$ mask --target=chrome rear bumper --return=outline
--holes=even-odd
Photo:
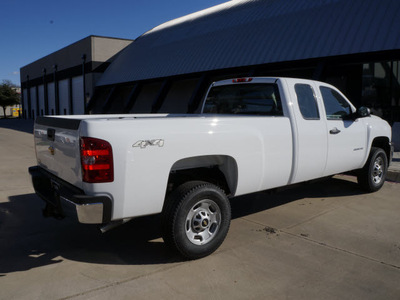
[[[101,224],[111,222],[112,202],[108,196],[91,196],[85,195],[83,191],[48,172],[39,166],[29,167],[29,172],[32,178],[32,181],[36,194],[46,202],[46,206],[43,212],[44,217],[54,217],[60,219],[66,216],[68,211],[75,211],[75,215],[80,223],[91,224]],[[68,208],[73,208],[73,210],[68,210]]]

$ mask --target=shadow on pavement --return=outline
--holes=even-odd
[[[275,207],[306,198],[322,198],[341,197],[357,195],[365,193],[360,188],[357,183],[349,180],[335,177],[336,178],[324,179],[308,183],[297,184],[292,186],[285,187],[275,192],[267,191],[242,196],[231,199],[232,215],[233,219],[242,217]]]
[[[80,224],[70,217],[60,221],[50,218],[43,218],[41,210],[43,207],[42,202],[34,193],[9,197],[9,202],[0,204],[0,276],[12,272],[28,270],[34,268],[62,262],[64,259],[89,263],[124,265],[162,264],[175,262],[181,260],[178,256],[168,251],[161,240],[153,241],[160,237],[158,222],[158,216],[137,219],[101,235],[96,225],[88,225]]]
[[[61,221],[50,218],[43,218],[41,212],[43,205],[41,201],[34,193],[9,197],[9,202],[0,203],[0,277],[8,273],[27,270],[38,267],[60,263],[65,259],[80,262],[117,265],[139,265],[166,264],[181,261],[180,257],[168,251],[160,237],[159,216],[154,216],[139,218],[133,220],[102,235],[96,225],[86,225],[77,223],[74,219],[66,218]],[[333,178],[324,182],[303,185],[282,191],[276,194],[258,193],[235,198],[231,200],[233,218],[238,218],[298,200],[305,198],[337,197],[354,195],[362,193],[355,182]]]
[[[15,130],[32,134],[33,132],[33,127],[34,121],[32,120],[18,119],[14,118],[10,118],[6,119],[2,118],[1,120],[0,118],[0,128],[5,128]]]

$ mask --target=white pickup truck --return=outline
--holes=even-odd
[[[229,198],[249,193],[280,187],[354,170],[361,186],[368,192],[377,191],[382,187],[393,152],[391,141],[391,128],[386,121],[370,114],[367,108],[356,109],[338,89],[325,83],[309,80],[286,78],[237,78],[213,83],[209,89],[200,114],[173,115],[157,114],[59,116],[38,117],[34,127],[37,165],[29,169],[36,193],[46,202],[45,216],[64,217],[64,207],[73,205],[80,222],[102,224],[105,229],[135,217],[161,213],[163,240],[187,258],[194,259],[208,255],[218,248],[228,233],[231,216]]]

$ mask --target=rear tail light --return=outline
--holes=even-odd
[[[233,79],[232,82],[235,83],[250,82],[254,79],[252,78],[236,78],[238,79]]]
[[[82,137],[80,140],[81,157],[82,173],[82,177],[84,182],[93,183],[98,183],[111,182],[114,180],[113,161],[113,156],[111,144],[106,141],[99,139],[86,137]]]

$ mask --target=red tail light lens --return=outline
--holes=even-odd
[[[232,82],[235,83],[250,82],[254,79],[252,78],[236,78],[238,79],[233,79]]]
[[[99,139],[86,137],[82,137],[80,140],[81,157],[82,173],[82,177],[84,182],[93,183],[98,183],[111,182],[114,180],[113,161],[113,156],[111,144],[106,141]]]

